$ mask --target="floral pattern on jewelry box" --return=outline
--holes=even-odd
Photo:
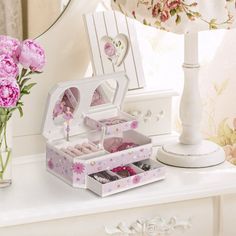
[[[156,27],[164,30],[173,32],[178,33],[184,33],[190,30],[196,31],[223,28],[229,28],[233,27],[234,19],[236,15],[235,8],[235,0],[210,0],[212,1],[200,0],[197,1],[191,0],[121,0],[113,0],[112,2],[115,9],[120,11],[125,14],[136,19],[144,24]]]

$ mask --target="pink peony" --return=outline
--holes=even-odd
[[[0,107],[7,108],[15,107],[19,98],[20,94],[20,89],[15,78],[3,78],[1,79],[0,80]]]
[[[115,55],[116,51],[116,50],[113,44],[109,42],[107,42],[104,46],[104,51],[107,56],[111,57]]]
[[[19,72],[18,66],[17,65],[14,61],[13,58],[8,55],[4,54],[0,55],[0,78],[12,78],[12,77],[16,78],[18,76]]]
[[[30,69],[33,71],[41,72],[45,64],[45,54],[43,49],[39,44],[32,40],[28,39],[24,41],[23,41],[20,47],[18,58],[19,61],[25,69]]]
[[[8,37],[10,36],[0,35],[0,55],[5,54],[6,54],[13,58],[15,62],[17,62],[17,58],[16,57],[18,49],[20,45],[20,41],[14,38]]]

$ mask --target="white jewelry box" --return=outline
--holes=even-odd
[[[48,102],[43,129],[43,135],[47,139],[46,152],[47,170],[74,187],[87,188],[102,196],[105,196],[122,191],[151,182],[165,178],[165,168],[156,161],[149,160],[152,153],[152,144],[151,139],[133,129],[137,129],[137,121],[133,116],[121,111],[121,105],[127,90],[129,81],[127,77],[124,73],[119,73],[110,75],[60,83],[50,92]],[[105,93],[109,94],[109,97],[112,92],[114,96],[111,102],[95,106],[91,106],[95,90],[102,87]],[[73,120],[70,121],[69,130],[63,119],[67,106],[73,115]],[[102,124],[101,120],[108,119],[114,120],[115,115],[115,121],[122,121],[121,123],[113,125]],[[122,177],[119,175],[121,172],[115,173],[113,169],[118,167],[123,168]],[[102,175],[115,176],[116,181],[105,177]],[[139,168],[137,163],[145,165],[147,170]],[[116,84],[116,87],[106,86],[111,82]],[[71,150],[84,153],[77,156]],[[91,125],[87,120],[95,122],[96,126]],[[66,140],[69,131],[70,140]],[[97,180],[109,182],[103,184]],[[58,110],[54,110],[57,106]]]

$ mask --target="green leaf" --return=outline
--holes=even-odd
[[[36,85],[38,83],[31,83],[27,85],[22,89],[28,91],[32,88],[32,87]]]
[[[40,74],[44,72],[36,71],[31,71],[31,74]]]
[[[23,87],[26,83],[26,82],[30,80],[30,78],[25,78],[25,80],[24,78],[20,84],[20,87]]]
[[[195,20],[194,15],[190,13],[188,13],[186,14],[190,21],[191,19],[192,21]]]
[[[22,95],[29,94],[30,94],[30,92],[26,90],[23,89],[21,92]]]
[[[21,106],[20,107],[19,105],[18,110],[20,114],[20,117],[23,117],[23,110]]]
[[[176,20],[175,21],[177,25],[181,22],[181,18],[180,15],[177,15]]]
[[[27,72],[27,71],[28,70],[23,68],[21,72],[20,78],[24,77]]]
[[[176,13],[176,10],[174,9],[170,10],[171,17],[172,15],[173,17]]]

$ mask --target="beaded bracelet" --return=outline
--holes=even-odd
[[[113,172],[121,176],[122,177],[127,177],[131,176],[136,175],[136,172],[129,166],[118,166],[120,167],[113,168],[112,171]]]

